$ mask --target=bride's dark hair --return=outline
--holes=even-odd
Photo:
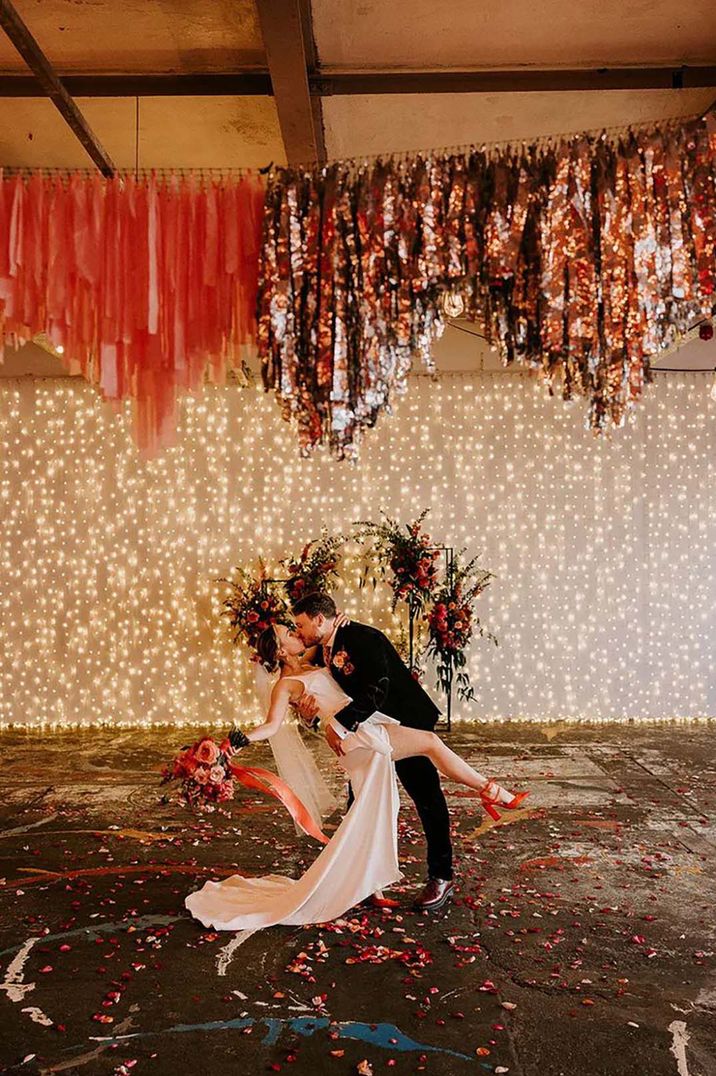
[[[280,663],[278,658],[279,644],[275,629],[273,625],[264,630],[257,640],[257,651],[263,665],[271,672],[275,672]]]

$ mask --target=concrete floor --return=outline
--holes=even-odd
[[[402,812],[401,850],[406,881],[397,913],[357,907],[341,921],[309,928],[273,928],[245,940],[204,930],[183,911],[183,896],[215,872],[298,872],[318,851],[315,841],[296,837],[291,821],[279,806],[243,791],[228,813],[197,817],[161,800],[156,781],[159,764],[193,736],[186,730],[0,735],[0,1070],[21,1073],[181,1073],[282,1071],[292,1073],[509,1073],[513,1076],[708,1076],[716,1075],[716,996],[715,951],[716,752],[712,727],[573,727],[461,726],[449,742],[466,757],[512,784],[533,789],[532,806],[498,825],[485,823],[475,802],[448,785],[457,857],[459,896],[443,915],[423,917],[409,908],[423,873],[423,843],[409,800]],[[251,755],[256,764],[271,764],[267,747]]]

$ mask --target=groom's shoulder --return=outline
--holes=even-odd
[[[359,638],[375,637],[387,640],[387,638],[382,631],[370,625],[365,624],[358,621],[351,620],[349,624],[342,630],[350,637]]]

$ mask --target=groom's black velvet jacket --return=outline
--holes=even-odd
[[[352,702],[334,716],[345,728],[353,731],[376,710],[394,718],[407,727],[432,730],[436,724],[440,711],[427,693],[413,677],[393,646],[384,634],[374,627],[352,622],[337,630],[332,649],[330,672]],[[320,647],[316,658],[322,664],[322,652]]]

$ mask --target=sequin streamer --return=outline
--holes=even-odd
[[[117,406],[127,399],[133,400],[135,437],[141,449],[148,455],[174,440],[178,395],[199,389],[206,375],[218,382],[240,361],[240,348],[255,338],[258,259],[263,213],[263,188],[254,176],[212,179],[189,175],[145,178],[118,177],[107,180],[78,174],[62,178],[37,175],[0,177],[0,341],[24,342],[43,332],[54,346],[64,348],[63,360],[71,372],[82,374]]]
[[[617,140],[583,135],[558,144],[379,160],[356,165],[338,163],[313,171],[278,170],[270,176],[266,198],[259,298],[261,352],[265,385],[277,393],[286,416],[297,421],[302,451],[327,443],[337,458],[354,455],[360,436],[405,388],[412,362],[431,367],[431,345],[444,326],[442,305],[445,295],[461,294],[468,316],[479,322],[505,362],[520,361],[533,367],[566,398],[583,395],[589,401],[588,424],[596,430],[621,425],[649,379],[649,359],[713,309],[716,227],[716,139],[701,120],[634,131]]]

